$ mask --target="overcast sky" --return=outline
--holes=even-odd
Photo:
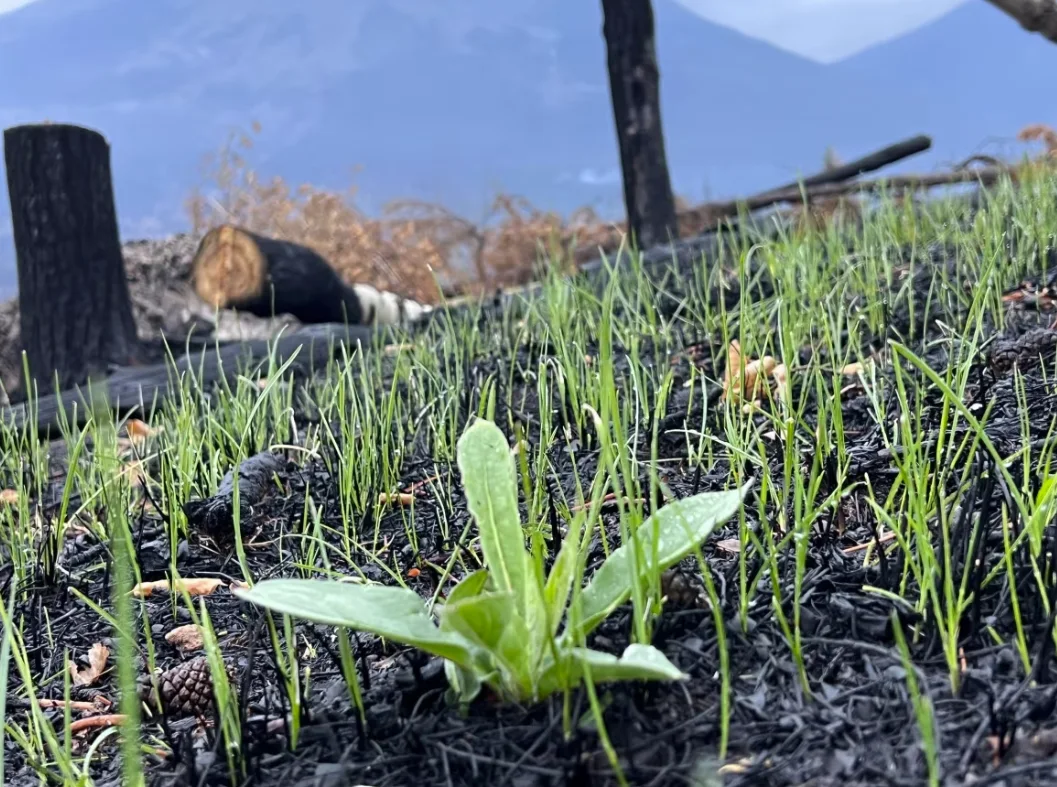
[[[0,14],[11,11],[35,1],[36,0],[0,0]]]
[[[826,63],[838,60],[928,23],[967,0],[675,0],[707,19],[813,60]],[[36,0],[0,0],[0,14],[15,10]],[[202,0],[202,2],[220,2],[224,0]]]
[[[968,0],[676,0],[681,4],[707,19],[800,55],[824,63],[833,62],[927,24]]]

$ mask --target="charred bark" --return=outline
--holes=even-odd
[[[1052,0],[988,0],[991,4],[1019,23],[1023,29],[1031,33],[1039,34],[1051,42],[1057,43],[1057,7]]]
[[[11,127],[4,132],[4,149],[18,276],[22,344],[27,354],[30,377],[40,395],[78,385],[113,365],[135,364],[140,350],[122,256],[112,187],[109,145],[102,135],[93,130],[59,123]]]
[[[624,197],[628,227],[638,247],[644,249],[676,239],[678,235],[675,202],[671,186],[660,113],[659,71],[656,58],[654,17],[651,0],[602,0],[604,17],[603,30],[606,43],[610,90],[622,169]]]
[[[866,173],[877,170],[927,150],[931,147],[932,141],[928,135],[918,135],[885,147],[868,155],[845,164],[841,164],[797,181],[790,182],[749,198],[758,200],[768,198],[776,194],[821,185],[840,183]]]

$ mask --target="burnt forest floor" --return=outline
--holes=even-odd
[[[729,785],[1020,785],[1052,783],[1057,774],[1057,700],[1054,440],[1057,295],[1057,190],[1044,180],[1000,188],[972,215],[953,202],[915,210],[888,204],[857,229],[726,237],[718,251],[648,268],[629,260],[599,285],[550,277],[534,297],[439,314],[415,332],[389,333],[364,353],[337,356],[327,373],[308,377],[294,368],[248,371],[232,389],[200,391],[187,379],[184,396],[143,422],[96,422],[56,446],[10,432],[2,435],[0,597],[3,607],[3,784],[302,785]],[[598,684],[595,707],[586,686],[521,706],[484,693],[465,710],[447,703],[442,664],[375,636],[266,612],[234,595],[232,588],[276,577],[341,577],[408,587],[433,600],[481,562],[455,458],[457,439],[488,403],[518,455],[521,519],[552,545],[592,503],[603,449],[618,460],[625,497],[596,501],[592,521],[616,547],[624,524],[675,498],[752,483],[742,508],[701,544],[707,574],[692,556],[667,573],[651,640],[690,680]],[[633,639],[636,605],[628,602],[591,634],[592,648],[618,654]],[[225,474],[266,451],[274,464],[257,490],[247,481],[239,516],[232,519]],[[140,690],[159,672],[163,689],[181,686],[160,712]],[[604,553],[597,531],[582,559],[589,577]],[[754,392],[728,377],[743,362],[760,384]],[[119,715],[138,708],[137,731]],[[350,680],[363,692],[361,717]]]

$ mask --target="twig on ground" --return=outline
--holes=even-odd
[[[127,717],[123,714],[107,714],[98,716],[89,717],[77,720],[70,724],[70,733],[75,734],[89,729],[110,727],[123,724]]]

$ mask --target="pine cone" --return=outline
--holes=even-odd
[[[213,704],[213,682],[207,657],[203,655],[177,665],[163,672],[153,680],[148,676],[141,676],[139,683],[139,698],[156,711],[158,694],[153,691],[154,685],[160,689],[161,705],[164,712],[172,717],[193,716],[202,716],[209,712]]]
[[[1038,365],[1041,359],[1048,360],[1052,358],[1057,339],[1057,332],[1046,328],[1035,328],[1014,339],[1002,338],[996,341],[990,353],[990,364],[996,372],[1009,372],[1015,364],[1023,370]]]
[[[701,608],[706,606],[703,587],[700,581],[695,581],[695,577],[687,572],[672,568],[662,573],[661,578],[661,593],[674,608]]]

